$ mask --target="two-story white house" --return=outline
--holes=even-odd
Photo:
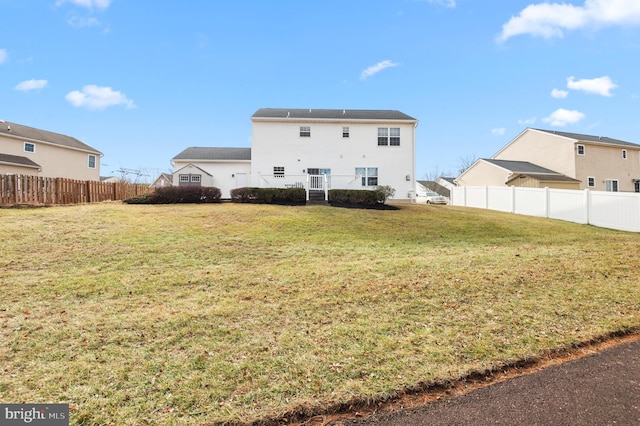
[[[327,191],[331,189],[371,189],[378,185],[387,185],[395,189],[395,200],[409,200],[415,187],[415,160],[417,119],[395,110],[296,109],[283,109],[263,108],[252,114],[252,153],[251,176],[253,185],[264,187],[302,186],[311,191]]]
[[[199,184],[221,187],[223,199],[229,197],[229,190],[243,186],[288,188],[298,187],[307,189],[307,195],[320,194],[325,200],[329,189],[372,189],[379,185],[389,186],[395,189],[394,201],[409,201],[413,198],[415,189],[415,163],[417,119],[395,110],[295,109],[262,108],[258,110],[251,116],[252,128],[252,145],[249,153],[247,148],[218,148],[190,147],[171,160],[174,166],[173,185]]]
[[[100,158],[102,154],[97,150],[75,138],[61,134],[34,128],[6,121],[0,119],[0,174],[14,174],[35,175],[55,178],[59,177],[71,179],[100,181]]]

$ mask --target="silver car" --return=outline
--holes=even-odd
[[[448,204],[448,201],[446,197],[442,196],[435,192],[430,191],[426,191],[426,203],[429,204]]]

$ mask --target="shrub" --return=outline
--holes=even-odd
[[[273,204],[296,205],[304,205],[306,202],[306,190],[303,188],[268,188],[245,187],[235,189],[231,191],[231,198],[233,202],[248,203]]]
[[[369,190],[353,190],[336,189],[328,191],[329,204],[342,204],[365,205],[373,205],[378,203],[378,195],[375,191]]]
[[[136,197],[124,200],[125,203],[132,204],[165,204],[188,203],[215,203],[220,202],[221,192],[219,188],[213,187],[189,186],[171,186],[167,187],[157,188],[153,194]]]
[[[378,202],[384,204],[387,200],[395,195],[395,189],[391,187],[388,185],[384,186],[377,186],[374,191],[376,193]]]

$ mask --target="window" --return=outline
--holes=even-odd
[[[25,142],[24,145],[24,151],[27,152],[34,153],[35,151],[35,144],[27,142]]]
[[[627,159],[627,151],[626,149],[622,149],[622,157],[623,159]]]
[[[370,167],[366,168],[362,167],[363,168],[356,168],[355,172],[357,177],[361,177],[361,186],[378,186],[378,167]]]
[[[311,135],[311,131],[309,126],[300,126],[300,137],[310,137]]]
[[[400,128],[390,128],[390,146],[400,146]]]
[[[576,150],[577,148],[577,154],[580,155],[585,155],[585,146],[583,145],[577,145]]]
[[[179,175],[179,181],[182,183],[188,183],[190,180],[190,175],[186,174],[183,174]]]
[[[378,146],[387,146],[388,144],[388,128],[378,128]]]
[[[94,155],[89,155],[88,158],[88,167],[94,169],[96,168],[96,156]]]
[[[285,174],[285,168],[280,166],[275,166],[273,169],[273,173],[274,177],[279,178],[284,178]]]
[[[605,181],[605,190],[609,192],[618,192],[618,180],[612,179],[608,179],[606,180]]]
[[[595,178],[593,177],[589,177],[587,178],[588,182],[588,187],[595,187]]]
[[[378,128],[378,146],[400,146],[400,128]]]
[[[345,138],[349,138],[349,127],[343,127],[342,130],[342,137]]]
[[[190,178],[191,182],[196,183],[200,183],[201,181],[201,175],[191,175]]]

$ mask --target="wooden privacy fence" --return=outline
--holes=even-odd
[[[53,178],[25,175],[0,175],[0,206],[29,205],[55,205],[91,203],[122,200],[152,192],[151,188],[145,184],[137,184],[74,180],[63,178]]]

